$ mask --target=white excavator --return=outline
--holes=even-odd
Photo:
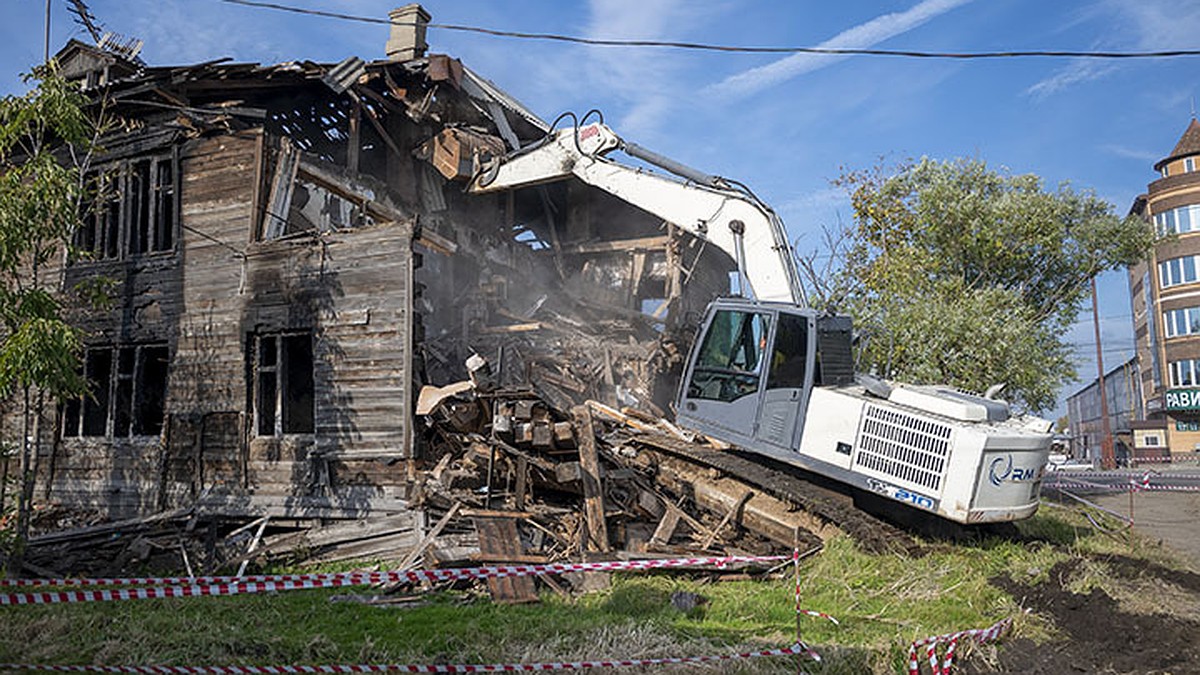
[[[779,460],[833,480],[962,524],[1009,522],[1030,517],[1036,511],[1051,444],[1050,423],[1034,416],[1012,414],[1007,402],[949,387],[897,384],[854,374],[851,317],[829,315],[804,306],[794,257],[782,222],[771,209],[738,183],[702,173],[624,140],[601,122],[551,132],[544,140],[489,163],[472,178],[468,191],[481,194],[576,178],[660,218],[725,251],[737,263],[741,297],[718,298],[709,305],[692,346],[675,401],[677,424],[734,446]],[[617,150],[673,174],[668,176],[617,161],[609,156]]]

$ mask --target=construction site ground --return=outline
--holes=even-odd
[[[1136,538],[1118,527],[1115,518],[1100,522],[1114,530],[1105,536],[1129,541],[1129,549],[1155,554],[1158,548],[1176,564],[1169,566],[1138,557],[1117,555],[1083,555],[1055,565],[1041,583],[1021,583],[1008,578],[995,578],[991,582],[1013,596],[1026,609],[1050,619],[1058,635],[1048,643],[1039,644],[1025,637],[1006,641],[991,659],[975,659],[964,664],[963,673],[1125,673],[1186,675],[1200,671],[1200,492],[1134,492],[1131,499],[1128,492],[1087,497],[1095,505],[1133,519]],[[1102,512],[1094,509],[1093,516],[1099,518]]]
[[[843,626],[802,623],[804,638],[829,658],[812,673],[901,673],[901,650],[913,639],[1013,618],[1015,628],[995,644],[961,645],[956,673],[1200,673],[1200,492],[1136,492],[1132,533],[1118,515],[1128,512],[1129,493],[1087,497],[1091,507],[1044,490],[1045,504],[1036,518],[1018,525],[972,530],[896,524],[897,507],[871,503],[795,470],[694,438],[658,417],[593,402],[561,410],[527,390],[458,388],[427,399],[426,461],[417,465],[400,510],[347,520],[289,515],[233,518],[194,506],[118,523],[97,522],[72,511],[45,510],[23,562],[29,576],[159,576],[356,567],[369,563],[399,569],[741,555],[786,555],[802,549],[800,600],[804,607],[841,617]],[[265,595],[252,602],[263,622],[242,626],[223,598],[150,601],[115,622],[87,604],[49,607],[28,621],[25,607],[0,607],[0,622],[13,628],[0,638],[0,661],[145,665],[173,659],[148,643],[189,628],[165,628],[178,618],[156,603],[217,603],[191,618],[237,634],[233,652],[202,635],[162,648],[198,666],[237,657],[274,665],[293,658],[326,663],[360,659],[361,639],[381,641],[369,651],[377,663],[400,658],[455,663],[676,655],[786,646],[791,639],[791,565],[764,574],[765,568],[674,572],[668,585],[617,581],[596,573],[468,582],[358,590],[348,595],[362,610],[332,609],[321,596],[298,603]],[[402,610],[406,626],[436,621],[435,642],[465,631],[468,636],[424,652],[394,625],[377,637],[331,639],[348,625],[378,622],[376,605]],[[344,617],[336,629],[317,620],[294,638],[279,635],[328,612]],[[625,630],[655,634],[648,646],[607,631],[615,619]],[[796,666],[766,659],[742,672],[784,672]],[[76,624],[98,622],[105,629],[77,644]],[[469,606],[435,600],[428,591],[458,594]],[[68,647],[29,651],[54,634]],[[311,656],[304,645],[319,638],[329,642]],[[163,613],[148,632],[142,612]],[[609,643],[599,643],[589,622],[596,622]],[[484,616],[495,628],[472,628]],[[517,624],[500,616],[519,612]]]
[[[1200,671],[1200,560],[1178,556],[1200,527],[1189,516],[1200,503],[1200,495],[1192,493],[1138,493],[1134,501],[1137,537],[1120,528],[1116,519],[1097,521],[1111,533],[1091,526],[1073,503],[1047,502],[1036,520],[1022,525],[1010,538],[962,542],[919,536],[920,549],[851,558],[858,564],[896,569],[939,570],[926,560],[945,554],[987,555],[989,549],[1008,546],[1044,551],[1024,568],[989,576],[985,585],[1000,591],[1027,614],[1017,617],[1017,628],[994,645],[961,646],[954,673],[1122,673],[1186,675]],[[902,670],[881,668],[878,659],[842,642],[864,613],[882,621],[895,621],[866,608],[878,589],[859,585],[853,572],[834,577],[846,548],[845,539],[807,560],[804,601],[842,617],[845,628],[824,627],[818,622],[805,625],[813,645],[827,656],[827,667],[808,667],[811,673],[884,673]],[[619,611],[638,622],[647,621],[656,641],[664,640],[655,621],[671,610],[670,589],[678,585],[725,602],[712,584],[722,576],[696,586],[696,577],[651,586],[618,584],[599,607],[630,605]],[[57,624],[70,633],[78,622],[119,628],[139,614],[170,611],[175,602],[229,604],[235,599],[161,601],[137,607],[140,611],[97,614],[83,606],[58,606],[63,618],[60,624],[44,611],[34,626],[15,620],[5,641],[26,639],[34,631],[52,631]],[[955,594],[958,584],[936,579],[926,570],[906,575],[900,571],[891,587],[899,604],[912,603],[901,596],[910,585],[929,583],[936,594]],[[125,662],[147,653],[144,647],[122,647],[122,635],[109,635],[92,657],[104,662]],[[277,635],[239,635],[247,659],[258,653],[275,661],[284,650]],[[253,601],[263,628],[270,626],[269,617],[286,611],[283,596]],[[577,656],[605,657],[627,644],[617,641],[575,647]],[[918,603],[892,627],[899,635],[927,622]],[[796,664],[767,658],[739,672],[792,672]],[[413,607],[394,616],[402,623],[414,620],[423,600],[405,599],[401,595],[392,608]],[[1093,498],[1105,507],[1122,513],[1128,507],[1128,494]],[[562,612],[556,601],[540,609],[536,606],[496,610],[532,617],[539,612]],[[565,624],[562,633],[537,654],[554,654],[552,644],[574,640]],[[786,629],[760,637],[766,645],[779,645],[787,641]],[[847,599],[842,605],[823,598],[846,584]],[[660,652],[697,648],[696,643],[658,644]],[[718,607],[688,608],[689,616],[702,617]],[[337,654],[333,642],[320,642],[319,654]],[[6,608],[3,615],[16,620],[26,609]],[[687,672],[733,672],[716,665]],[[183,654],[198,648],[189,639],[179,646]],[[591,601],[578,604],[578,614],[588,614]],[[214,626],[214,639],[233,630]],[[378,644],[370,652],[386,656],[385,644]],[[329,606],[327,612],[344,617],[347,611]],[[194,608],[186,610],[193,619],[204,615]],[[15,642],[0,651],[12,657]],[[304,614],[324,613],[316,604]],[[363,613],[386,611],[363,605]],[[772,597],[772,604],[787,604],[780,597]],[[1037,560],[1044,557],[1051,562],[1043,568]],[[677,672],[653,669],[640,672]]]

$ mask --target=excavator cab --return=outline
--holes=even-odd
[[[812,310],[785,303],[767,303],[739,298],[724,298],[710,304],[681,383],[677,403],[677,416],[681,424],[721,439],[752,449],[765,444],[788,450],[798,449],[811,388],[825,384],[846,384],[853,381],[853,368],[850,356],[850,318],[823,316]]]

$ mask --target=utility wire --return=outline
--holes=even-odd
[[[1200,56],[1200,49],[1144,51],[1013,50],[969,52],[944,52],[859,48],[815,47],[786,47],[739,46],[689,42],[649,40],[601,39],[549,33],[536,33],[498,30],[457,24],[427,23],[426,27],[452,31],[476,33],[500,37],[563,42],[596,46],[627,47],[653,47],[738,53],[783,54],[857,55],[959,60],[1026,57],[1110,59],[1165,58],[1191,56]],[[413,26],[418,24],[382,18],[303,8],[257,0],[218,0],[224,3],[289,12],[299,14],[381,25]]]

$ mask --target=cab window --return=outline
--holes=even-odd
[[[807,317],[781,313],[779,317],[767,385],[767,389],[802,389],[805,385],[805,377],[807,368],[808,322]]]
[[[758,391],[760,382],[759,370],[764,356],[769,328],[769,318],[767,314],[720,309],[715,315],[702,341],[688,390],[689,397],[709,400],[732,401]]]

